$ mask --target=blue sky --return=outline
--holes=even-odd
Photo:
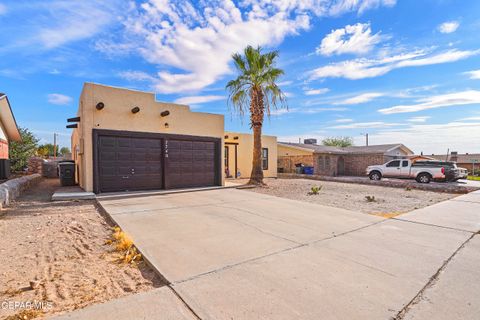
[[[157,100],[190,104],[193,110],[225,114],[226,130],[249,131],[248,118],[243,120],[229,110],[226,101],[225,83],[235,75],[230,56],[250,44],[281,51],[278,66],[286,70],[280,86],[288,96],[288,110],[276,110],[264,126],[264,133],[278,136],[279,140],[296,141],[301,138],[336,136],[353,136],[357,145],[365,143],[362,133],[369,133],[371,144],[402,142],[418,153],[445,153],[448,149],[463,152],[480,152],[480,14],[480,1],[421,0],[336,0],[204,1],[194,2],[159,0],[131,1],[117,0],[105,1],[89,0],[77,1],[55,0],[48,1],[0,0],[0,90],[9,96],[18,124],[31,129],[44,142],[52,142],[54,132],[60,133],[60,144],[68,146],[70,133],[65,127],[66,118],[75,116],[81,87],[86,81],[157,92]]]

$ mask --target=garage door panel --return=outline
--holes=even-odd
[[[153,189],[161,189],[163,185],[161,153],[161,139],[137,138],[114,136],[99,136],[98,149],[99,156],[98,160],[99,174],[99,188],[101,192]]]
[[[167,187],[172,188],[203,186],[212,186],[216,184],[215,163],[215,142],[193,141],[184,141],[168,139],[168,158],[166,158],[166,181],[168,181]]]

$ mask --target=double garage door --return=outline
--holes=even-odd
[[[220,171],[219,165],[220,161],[219,155],[220,139],[189,136],[138,133],[134,132],[116,132],[100,130],[94,130],[94,147],[96,151],[94,159],[95,169],[94,183],[96,192],[108,192],[182,188],[219,185]]]

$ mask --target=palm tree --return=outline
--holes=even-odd
[[[244,55],[237,53],[232,55],[233,60],[238,72],[238,77],[228,82],[226,88],[229,92],[229,101],[240,114],[244,115],[246,110],[249,110],[250,116],[250,125],[253,130],[254,145],[253,152],[252,171],[248,184],[263,185],[263,173],[261,160],[262,148],[261,141],[262,129],[265,112],[270,116],[270,109],[279,106],[286,106],[286,101],[285,96],[276,83],[280,76],[284,74],[283,70],[275,67],[275,60],[279,55],[278,51],[263,53],[260,47],[254,48],[248,45],[244,50]]]

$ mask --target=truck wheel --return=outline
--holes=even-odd
[[[429,173],[422,173],[417,176],[416,181],[419,183],[430,183],[430,182],[432,178]]]
[[[370,180],[374,180],[376,181],[381,180],[382,176],[380,172],[378,171],[374,171],[369,174],[369,176]]]

